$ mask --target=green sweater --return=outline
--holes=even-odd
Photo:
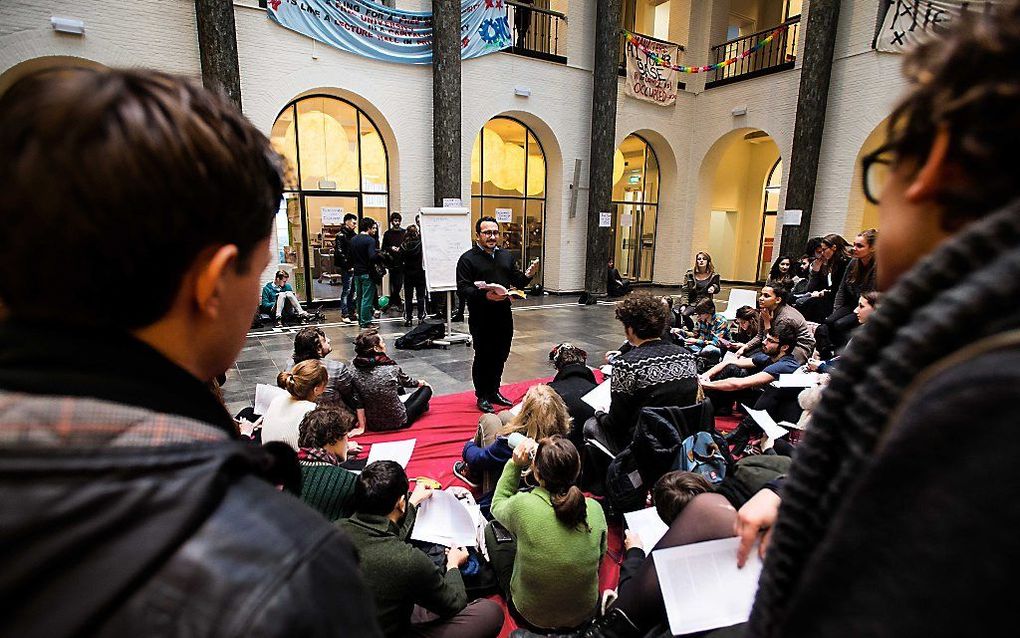
[[[407,543],[416,517],[416,508],[409,505],[407,515],[399,527],[384,516],[358,513],[336,524],[349,534],[359,554],[364,578],[373,594],[380,626],[386,636],[403,637],[410,634],[410,618],[415,603],[444,618],[449,618],[463,610],[467,604],[467,595],[460,571],[453,569],[442,572],[425,553]]]
[[[539,486],[530,492],[518,493],[521,471],[511,460],[506,463],[492,500],[491,512],[516,538],[517,550],[511,582],[511,595],[515,608],[533,625],[546,628],[561,628],[576,627],[592,617],[597,605],[599,590],[599,565],[607,546],[607,523],[600,504],[587,497],[587,521],[592,531],[582,528],[571,529],[557,519],[547,490]]]
[[[309,505],[320,512],[329,520],[334,522],[351,515],[353,508],[353,498],[357,475],[341,467],[324,463],[309,463],[301,462],[302,482],[301,499]]]

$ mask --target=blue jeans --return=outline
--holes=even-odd
[[[355,295],[354,276],[352,271],[348,270],[347,272],[342,273],[342,290],[340,298],[340,309],[342,317],[347,317],[355,314]]]

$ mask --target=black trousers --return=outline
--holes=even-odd
[[[412,318],[412,299],[417,295],[418,309],[418,317],[419,321],[423,320],[426,314],[426,284],[423,276],[420,278],[405,275],[403,283],[404,295],[404,314],[405,320],[410,321]]]
[[[513,319],[509,304],[491,304],[483,310],[472,310],[469,315],[469,329],[472,339],[474,354],[472,365],[472,379],[476,396],[487,399],[494,395],[499,389],[505,364],[510,352],[513,333]]]
[[[736,402],[753,408],[763,391],[759,388],[750,388],[733,391],[728,391],[706,388],[704,392],[706,397],[710,399],[717,414],[726,414],[730,412]],[[740,368],[733,364],[729,364],[720,371],[713,379],[720,380],[732,378],[743,378],[749,376],[753,371]]]
[[[815,332],[816,346],[823,359],[831,359],[839,349],[845,346],[849,339],[852,331],[859,325],[859,321],[853,312],[854,307],[846,305],[836,309],[817,327]]]
[[[429,408],[429,401],[432,396],[432,389],[428,386],[423,386],[415,390],[410,396],[405,403],[405,407],[407,414],[407,419],[405,427],[409,426],[422,416]]]
[[[403,286],[404,274],[402,269],[396,268],[390,268],[389,271],[390,278],[389,283],[389,293],[391,305],[398,306],[402,305],[401,292]]]

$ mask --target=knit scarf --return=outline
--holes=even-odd
[[[378,352],[374,352],[366,355],[360,355],[354,358],[352,362],[354,366],[360,369],[367,369],[381,365],[396,365],[398,364],[384,353]]]
[[[336,465],[340,465],[340,459],[334,454],[323,448],[312,448],[302,447],[297,450],[298,462],[306,464],[315,464]]]
[[[803,571],[824,539],[854,481],[881,438],[897,425],[888,421],[910,383],[925,368],[969,344],[1020,325],[1020,199],[963,229],[911,269],[884,297],[878,309],[855,334],[852,347],[844,352],[809,426],[783,488],[782,501],[746,634],[755,637],[783,636],[790,601],[795,598]]]

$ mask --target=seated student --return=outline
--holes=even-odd
[[[815,341],[803,315],[789,303],[791,296],[789,289],[776,285],[765,284],[759,296],[759,311],[757,335],[738,350],[737,355],[745,355],[762,345],[763,338],[770,330],[786,326],[792,329],[797,338],[797,343],[792,353],[799,363],[804,364],[813,352]]]
[[[879,303],[881,296],[881,292],[873,291],[863,293],[859,297],[857,306],[853,311],[859,324],[864,324],[868,319]],[[829,374],[835,366],[839,359],[839,354],[827,360],[809,359],[807,366],[809,370]]]
[[[305,414],[316,407],[316,402],[325,390],[328,377],[326,368],[317,358],[296,364],[291,370],[282,372],[278,375],[277,382],[278,386],[286,390],[289,394],[276,397],[270,404],[262,420],[262,444],[277,440],[286,443],[296,450],[299,446],[299,425]]]
[[[386,355],[384,342],[375,329],[362,330],[355,341],[354,384],[364,409],[365,421],[364,426],[370,431],[384,431],[400,429],[408,427],[428,410],[433,389],[423,380],[415,380],[404,373],[397,363]],[[417,388],[405,402],[401,402],[399,390],[405,388]]]
[[[630,349],[612,359],[613,373],[611,379],[611,405],[609,413],[598,413],[584,425],[585,439],[595,439],[615,454],[631,442],[640,409],[647,406],[684,406],[694,404],[699,400],[700,390],[698,383],[696,358],[682,347],[663,341],[661,336],[667,328],[668,310],[658,297],[635,293],[618,303],[615,310],[616,318],[621,321]]]
[[[607,271],[607,293],[609,297],[623,296],[630,292],[631,285],[629,281],[623,279],[619,271],[615,266],[615,260],[611,257],[608,262]]]
[[[319,406],[305,414],[299,426],[299,446],[297,454],[302,476],[301,499],[320,512],[332,522],[350,516],[353,510],[354,487],[357,475],[340,466],[347,458],[349,452],[358,452],[362,448],[356,443],[349,440],[349,435],[356,425],[355,416],[344,408]]]
[[[501,476],[492,503],[492,514],[513,537],[512,541],[499,543],[492,524],[485,529],[486,546],[500,586],[511,610],[519,616],[523,624],[542,630],[571,630],[587,624],[595,612],[599,595],[599,565],[607,547],[607,524],[601,507],[597,501],[585,497],[576,484],[581,468],[579,452],[568,439],[558,436],[541,439],[536,446],[530,441],[516,447]],[[522,472],[529,466],[539,486],[530,492],[518,492]]]
[[[759,314],[756,308],[749,306],[742,306],[736,310],[733,325],[730,329],[729,339],[720,341],[727,351],[736,351],[757,336]],[[760,346],[751,351],[747,351],[743,354],[748,357],[761,351]]]
[[[511,434],[518,432],[536,441],[554,435],[567,435],[571,425],[571,420],[565,404],[550,386],[539,384],[530,388],[523,398],[520,411],[515,417],[508,409],[497,414],[483,414],[479,421],[475,437],[465,443],[462,454],[463,459],[455,464],[453,473],[472,486],[481,484],[482,494],[477,503],[487,511],[497,481],[513,451],[506,438]]]
[[[597,386],[593,372],[586,364],[586,351],[566,341],[554,347],[549,354],[549,358],[557,372],[554,378],[548,385],[563,399],[571,419],[569,438],[580,448],[583,442],[583,424],[596,413],[594,408],[581,399]]]
[[[722,344],[729,339],[729,332],[728,321],[722,316],[716,313],[716,307],[713,300],[707,297],[700,300],[695,306],[696,323],[693,331],[684,331],[684,345],[710,365],[717,363],[722,355]]]
[[[295,293],[288,281],[289,273],[284,270],[277,270],[274,281],[266,283],[262,290],[259,309],[261,313],[274,316],[276,327],[281,327],[284,314],[288,308],[293,313],[302,318],[310,317],[310,314],[303,310]]]
[[[379,624],[386,636],[394,638],[448,636],[490,638],[498,636],[503,624],[503,611],[497,603],[482,599],[469,603],[459,567],[466,563],[469,553],[463,548],[456,547],[449,550],[444,571],[438,568],[427,555],[407,542],[414,526],[418,505],[432,493],[420,483],[408,497],[409,482],[404,469],[394,461],[377,461],[364,468],[355,485],[355,514],[337,523],[350,537],[358,551],[364,578],[373,596]],[[411,615],[416,604],[439,616],[439,620],[426,623],[411,623]]]
[[[330,340],[320,327],[305,327],[298,332],[294,341],[294,351],[291,362],[292,365],[308,360],[318,360],[326,367],[328,378],[326,389],[318,399],[319,405],[340,405],[354,412],[361,411],[360,402],[354,387],[352,370],[350,366],[341,361],[327,357],[332,351]]]

